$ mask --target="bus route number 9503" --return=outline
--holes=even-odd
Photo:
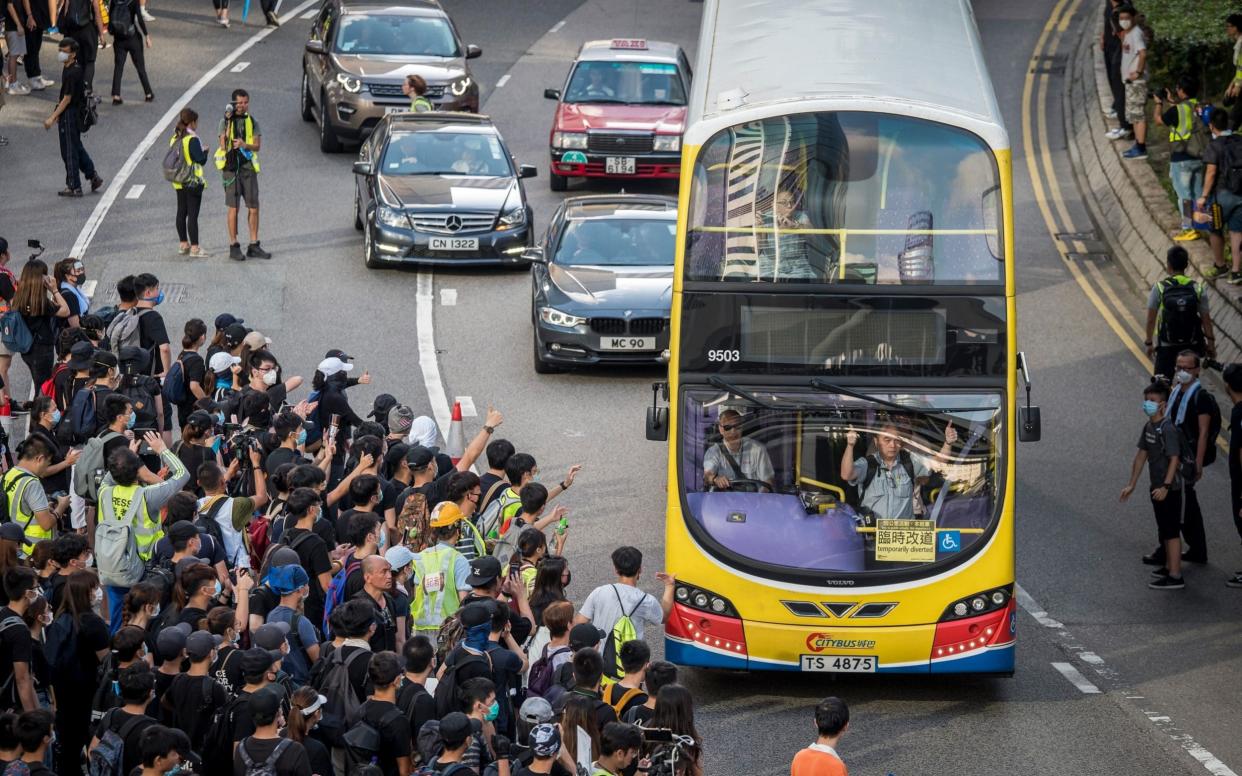
[[[740,350],[734,349],[713,349],[707,351],[707,360],[710,362],[736,362],[741,361]]]

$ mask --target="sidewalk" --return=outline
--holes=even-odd
[[[1097,45],[1102,21],[1098,20],[1076,42],[1068,64],[1064,112],[1070,156],[1088,208],[1121,267],[1137,286],[1143,298],[1135,303],[1139,320],[1143,319],[1147,291],[1165,274],[1164,263],[1167,250],[1175,244],[1170,237],[1180,226],[1180,217],[1149,164],[1123,160],[1120,155],[1129,144],[1112,142],[1103,136],[1110,127],[1103,114],[1111,100],[1102,54]],[[1228,285],[1224,280],[1210,281],[1203,278],[1199,269],[1210,267],[1213,261],[1205,239],[1183,244],[1191,254],[1191,274],[1205,284],[1217,338],[1217,359],[1224,363],[1242,361],[1242,289]],[[1149,122],[1149,132],[1168,131]]]

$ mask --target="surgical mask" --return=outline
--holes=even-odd
[[[1144,414],[1148,417],[1152,417],[1159,411],[1159,403],[1151,400],[1144,400],[1142,406]]]
[[[1132,26],[1133,23],[1132,20],[1126,19],[1120,19],[1119,24],[1120,28],[1124,30],[1129,30]]]
[[[53,622],[53,618],[52,613],[49,611],[40,616],[40,621],[44,626],[48,626]]]
[[[136,413],[133,411],[130,412],[126,425],[127,429],[134,429],[136,422]]]
[[[93,553],[89,553],[86,558],[84,563],[84,567],[89,568],[93,563],[94,558]]]
[[[1192,382],[1193,376],[1188,370],[1177,370],[1175,374],[1175,379],[1178,383],[1185,384]]]
[[[53,425],[59,424],[62,418],[62,412],[58,409],[54,409],[52,413],[51,420]]]
[[[215,583],[213,597],[219,597],[222,592],[222,585],[218,579]]]
[[[161,606],[157,604],[154,608],[154,610],[151,616],[153,620],[160,615],[161,610]]]
[[[485,720],[490,722],[496,720],[499,713],[499,704],[497,700],[493,700],[485,715]]]
[[[379,552],[382,554],[386,548],[388,543],[388,539],[386,530],[381,530],[379,534],[378,547]]]
[[[262,382],[268,386],[272,386],[276,384],[278,376],[274,368],[273,369],[263,373]]]
[[[152,302],[153,305],[158,306],[165,300],[165,294],[161,289],[156,296],[147,300],[148,301]]]
[[[216,423],[222,425],[225,421],[225,417],[223,412],[217,412],[214,417]]]
[[[57,55],[57,60],[61,63],[67,63],[69,59],[69,52],[59,51]]]
[[[96,605],[101,604],[103,600],[103,592],[101,588],[96,587],[94,591],[93,596],[93,600]]]
[[[164,776],[177,776],[183,772],[184,770],[185,763],[179,763],[171,769],[165,772]]]
[[[299,431],[296,440],[296,445],[301,446],[305,445],[307,438],[307,432],[305,428],[304,428]]]

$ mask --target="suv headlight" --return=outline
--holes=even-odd
[[[473,83],[469,76],[464,76],[452,82],[449,87],[449,91],[455,96],[459,97],[465,95]]]
[[[549,325],[567,328],[572,328],[586,323],[586,318],[568,314],[551,307],[540,307],[540,319],[545,323]]]
[[[498,221],[497,231],[512,229],[526,224],[526,209],[520,205],[516,208],[508,211],[502,214]]]
[[[587,149],[587,134],[578,132],[558,132],[553,132],[552,139],[552,146],[565,149]]]
[[[361,92],[363,85],[361,80],[346,73],[338,73],[336,79],[347,92],[354,94]]]
[[[680,150],[680,136],[676,135],[662,135],[658,134],[654,136],[653,151],[675,152]]]
[[[386,206],[378,206],[376,213],[377,219],[383,224],[390,227],[399,228],[410,228],[410,223],[404,211]]]

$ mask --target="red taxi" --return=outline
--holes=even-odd
[[[558,102],[550,136],[551,173],[549,177],[552,191],[565,191],[570,177],[675,179],[680,175],[681,137],[684,130],[692,70],[684,51],[676,44],[638,39],[589,41],[582,46],[570,70],[563,89],[545,89],[545,97]]]

